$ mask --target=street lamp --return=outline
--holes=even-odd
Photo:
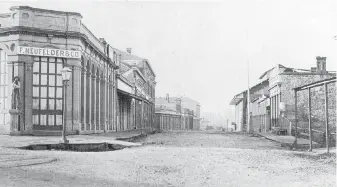
[[[66,125],[67,103],[67,84],[70,79],[72,71],[70,68],[66,67],[64,67],[61,71],[63,83],[64,91],[64,99],[63,116],[63,122],[62,139],[63,143],[65,144],[69,143],[69,140],[66,139]]]

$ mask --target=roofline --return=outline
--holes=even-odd
[[[154,76],[155,78],[156,76],[156,75],[152,68],[151,64],[149,63],[148,59],[144,59],[144,60],[148,65],[150,69]]]
[[[134,68],[133,66],[134,70],[136,70],[136,71],[141,77],[145,82],[147,82],[145,78],[140,71],[139,68],[135,67]]]
[[[11,12],[12,11],[16,9],[23,10],[30,10],[35,11],[46,12],[50,12],[58,14],[64,14],[68,15],[69,14],[79,16],[82,18],[83,18],[81,14],[76,12],[71,12],[61,11],[46,9],[35,8],[28,6],[14,6],[10,7]]]
[[[319,86],[330,83],[335,82],[336,82],[336,77],[331,77],[333,78],[330,78],[318,81],[308,84],[293,88],[293,90],[298,91],[304,90],[310,88]]]

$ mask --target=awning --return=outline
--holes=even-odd
[[[231,100],[230,105],[236,105],[242,101],[244,99],[241,97],[235,97]]]

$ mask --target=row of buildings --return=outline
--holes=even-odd
[[[324,86],[318,86],[307,91],[297,92],[296,103],[296,107],[297,114],[295,118],[295,94],[294,89],[304,85],[312,85],[316,83],[322,85],[324,81],[331,83],[327,85],[328,110],[329,128],[331,133],[336,133],[336,72],[326,71],[326,57],[318,57],[316,57],[316,66],[309,69],[297,69],[284,66],[280,64],[264,72],[259,78],[260,82],[250,88],[250,97],[248,97],[247,89],[238,94],[231,100],[230,105],[235,105],[235,122],[233,128],[238,131],[263,132],[279,130],[283,130],[289,135],[294,134],[294,130],[295,119],[297,120],[298,126],[297,130],[307,132],[310,118],[313,128],[316,133],[324,133],[324,124],[325,118],[324,114],[325,108],[325,90]],[[248,125],[248,108],[250,105],[250,128]],[[310,117],[309,116],[309,105],[310,107]],[[308,106],[310,93],[310,103]]]
[[[200,124],[201,120],[200,113],[200,103],[188,97],[182,96],[184,97],[170,97],[168,93],[165,97],[157,97],[155,105],[155,124],[157,129],[166,130],[200,130]]]
[[[0,133],[11,134],[55,135],[61,133],[64,118],[65,120],[67,134],[79,134],[96,133],[137,129],[151,129],[153,125],[155,106],[155,98],[156,76],[148,60],[131,54],[131,47],[125,51],[119,50],[113,47],[102,38],[98,38],[83,24],[81,14],[74,12],[67,12],[41,9],[24,6],[10,7],[10,13],[0,14]],[[66,88],[63,84],[61,70],[65,67],[71,68],[71,76]]]

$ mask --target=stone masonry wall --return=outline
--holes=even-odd
[[[321,80],[333,77],[335,76],[331,74],[329,75],[282,75],[281,98],[281,102],[284,102],[286,105],[286,117],[294,122],[294,92],[293,88]],[[314,132],[314,141],[321,143],[325,143],[325,103],[324,86],[319,86],[311,89],[311,115],[312,127],[315,131]],[[309,117],[308,98],[309,90],[304,90],[297,92],[297,103],[298,112],[297,116],[298,120],[298,125],[299,129],[298,132],[308,133],[309,121]],[[328,111],[329,125],[330,133],[336,132],[336,83],[331,83],[327,85],[328,89]]]

